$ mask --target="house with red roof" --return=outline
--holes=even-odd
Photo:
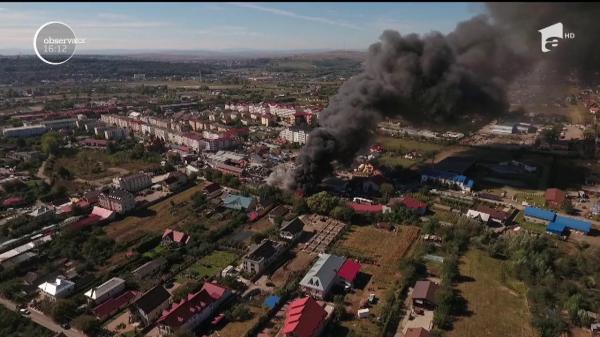
[[[163,232],[162,240],[161,244],[168,247],[179,247],[183,246],[187,244],[191,238],[189,235],[183,232],[168,228]]]
[[[563,191],[559,189],[555,188],[550,188],[545,191],[545,196],[544,194],[546,205],[546,206],[551,207],[556,209],[560,208],[563,202],[565,201],[566,197],[566,193]]]
[[[24,199],[20,197],[16,196],[14,197],[10,197],[3,200],[2,205],[2,206],[7,207],[12,207],[20,205],[24,203]]]
[[[318,337],[327,323],[330,316],[326,310],[315,300],[312,297],[308,296],[303,298],[299,298],[291,302],[286,313],[286,316],[282,330],[282,335],[286,337]]]
[[[104,302],[92,309],[93,314],[95,315],[98,320],[103,321],[115,314],[119,311],[124,308],[135,300],[139,293],[135,291],[126,291],[126,292],[116,297],[110,299]]]
[[[173,303],[169,309],[165,310],[157,322],[159,333],[162,336],[172,334],[176,331],[192,331],[203,322],[215,314],[221,304],[227,300],[232,294],[230,290],[214,283],[205,282],[200,292],[190,294],[178,303]]]
[[[404,337],[432,337],[432,334],[427,330],[423,328],[419,327],[417,328],[408,328],[405,334],[404,333]]]
[[[406,196],[402,198],[392,198],[389,203],[391,206],[400,205],[410,210],[411,210],[420,215],[424,215],[427,210],[427,203],[426,203],[410,196]]]
[[[349,287],[353,287],[355,281],[361,269],[361,264],[357,260],[347,259],[342,265],[338,271],[337,275],[341,282]]]
[[[379,204],[365,204],[352,202],[348,202],[347,204],[355,213],[362,214],[369,214],[386,213],[390,211],[391,209],[387,206]]]

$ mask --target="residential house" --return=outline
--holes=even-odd
[[[162,315],[163,311],[169,308],[171,304],[171,294],[161,285],[159,285],[149,290],[136,300],[132,304],[129,309],[130,313],[130,322],[140,322],[143,327],[151,325]]]
[[[419,327],[417,328],[408,328],[405,334],[404,333],[404,337],[433,337],[433,335],[427,330],[423,328]]]
[[[259,275],[285,251],[286,243],[264,239],[249,252],[243,259],[243,269],[246,273],[254,275]]]
[[[231,296],[231,290],[220,286],[215,283],[205,283],[200,291],[194,294],[190,294],[179,303],[174,303],[168,310],[164,311],[157,323],[160,336],[173,334],[176,331],[193,331],[196,327],[215,313],[221,304]]]
[[[280,230],[280,234],[279,234],[281,238],[290,242],[296,242],[302,236],[303,232],[304,224],[302,220],[298,217],[296,217],[283,225]]]
[[[492,208],[482,205],[481,205],[474,209],[469,209],[466,216],[473,219],[477,219],[482,222],[486,224],[504,226],[508,225],[508,222],[510,218],[510,214],[504,211]]]
[[[352,286],[360,269],[360,264],[354,261],[349,262],[345,257],[327,254],[320,254],[317,260],[300,282],[301,289],[307,294],[319,299],[324,299],[329,293],[334,285]]]
[[[412,197],[407,196],[402,198],[392,198],[389,203],[391,206],[400,205],[420,215],[424,215],[427,210],[427,203],[421,201],[417,199]]]
[[[253,211],[256,206],[256,202],[255,198],[251,197],[247,197],[239,195],[229,194],[223,201],[223,206],[230,209],[249,211]]]
[[[161,245],[169,247],[179,247],[183,246],[187,244],[191,238],[188,234],[168,228],[164,232],[162,238]]]
[[[283,217],[289,212],[288,208],[283,205],[279,205],[270,211],[268,217],[270,222],[273,224],[279,219],[283,219]]]
[[[361,214],[368,214],[387,213],[391,211],[391,208],[385,205],[377,204],[367,204],[352,202],[348,202],[347,205],[349,207],[356,213]]]
[[[413,306],[422,308],[427,309],[432,309],[436,307],[437,303],[436,296],[436,292],[438,288],[437,284],[431,281],[427,280],[416,281],[411,297]]]
[[[176,171],[177,172],[172,172],[168,174],[168,177],[164,180],[162,182],[163,187],[167,190],[171,192],[174,192],[179,190],[187,184],[188,179],[186,175],[184,173]]]
[[[309,296],[296,299],[289,304],[281,334],[285,337],[317,337],[320,335],[327,323],[329,314],[316,300]]]
[[[561,207],[563,203],[566,199],[566,193],[563,191],[559,189],[555,188],[550,188],[546,190],[544,195],[546,206],[556,209],[562,208]]]
[[[133,270],[131,273],[136,280],[141,280],[149,276],[155,275],[157,273],[165,266],[166,260],[162,257],[160,257],[145,263],[139,267]]]
[[[49,299],[54,301],[59,298],[63,298],[71,294],[75,287],[75,283],[65,279],[63,276],[58,276],[54,282],[44,282],[37,287],[41,290],[43,296]]]
[[[119,294],[125,290],[125,280],[117,277],[114,277],[102,284],[97,287],[93,287],[83,294],[92,302],[96,304],[100,304],[115,296]]]
[[[211,183],[207,185],[206,185],[203,190],[204,195],[205,195],[209,198],[213,198],[217,196],[221,191],[221,186],[217,183]]]
[[[115,314],[130,304],[137,297],[139,293],[136,291],[127,291],[117,296],[109,299],[94,307],[91,311],[94,315],[99,321],[103,321],[107,319]]]
[[[361,269],[361,264],[357,260],[347,259],[340,268],[337,273],[338,283],[342,284],[347,288],[353,288],[356,279]]]

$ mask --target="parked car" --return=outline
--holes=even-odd
[[[21,308],[20,310],[19,308],[19,313],[21,313],[23,315],[29,315],[30,313],[30,311],[29,310],[25,308]]]

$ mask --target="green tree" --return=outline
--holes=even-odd
[[[73,326],[82,331],[86,333],[87,333],[91,332],[96,329],[100,326],[100,324],[96,318],[90,315],[83,315],[76,317],[72,322]]]
[[[61,143],[61,139],[59,134],[55,132],[49,132],[45,134],[44,134],[41,139],[41,148],[43,152],[50,155],[51,154],[57,154],[59,149],[60,149]]]
[[[380,185],[379,191],[384,199],[387,201],[394,195],[395,190],[393,185],[388,183],[384,183]]]
[[[51,317],[57,322],[66,322],[69,318],[73,316],[76,311],[76,304],[73,300],[67,299],[58,299],[52,306],[50,312]]]
[[[306,201],[309,208],[312,212],[317,213],[323,215],[329,215],[332,210],[339,204],[339,198],[332,196],[328,193],[323,191],[309,197]]]

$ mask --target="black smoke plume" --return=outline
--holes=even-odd
[[[583,31],[577,38],[584,40],[584,29],[592,40],[596,30],[581,27],[585,25],[598,26],[592,21],[577,21],[578,15],[588,15],[586,5],[550,4],[492,4],[488,7],[490,15],[482,15],[458,24],[454,31],[446,35],[436,32],[421,36],[415,34],[403,35],[395,31],[384,31],[378,42],[370,46],[364,70],[344,83],[319,117],[319,127],[312,131],[299,157],[292,179],[277,179],[286,182],[284,188],[311,191],[323,178],[332,173],[332,164],[336,162],[345,165],[350,164],[358,153],[368,146],[376,130],[377,123],[386,117],[401,117],[406,120],[421,124],[447,123],[464,116],[477,115],[497,115],[506,112],[508,108],[506,88],[516,77],[527,72],[533,64],[541,59],[539,30],[564,18],[574,19],[573,24],[563,19],[565,27]],[[556,62],[565,62],[561,67],[580,66],[574,59],[596,63],[598,53],[570,58],[570,52],[562,50],[551,58]],[[588,42],[580,42],[584,47]],[[600,18],[595,14],[592,19]],[[531,14],[535,19],[528,19]]]

